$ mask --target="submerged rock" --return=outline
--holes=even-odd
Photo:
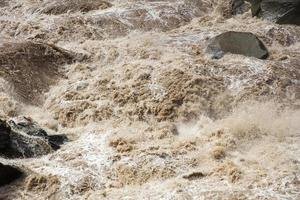
[[[41,13],[57,15],[70,12],[88,12],[94,10],[104,9],[108,8],[112,6],[112,4],[105,1],[99,0],[54,0],[46,1],[35,10],[37,12],[41,12]]]
[[[300,0],[250,0],[250,1],[252,5],[252,16],[256,16],[273,21],[279,24],[289,24],[300,25]]]
[[[191,181],[195,180],[200,179],[206,176],[204,173],[195,171],[196,172],[192,172],[184,175],[183,176],[182,178],[187,179]]]
[[[266,48],[262,42],[253,34],[248,32],[236,32],[230,31],[221,34],[211,39],[210,43],[209,43],[206,52],[212,55],[212,58],[217,59],[221,58],[226,53],[239,54],[251,57],[255,57],[261,59],[266,59],[268,56],[268,52]]]
[[[20,118],[22,119],[11,120],[7,122],[0,120],[0,154],[6,157],[11,158],[26,158],[42,156],[52,152],[60,148],[60,147],[68,138],[64,135],[48,135],[47,132],[40,127],[30,119],[26,118]]]
[[[59,77],[59,67],[65,64],[68,64],[84,58],[82,56],[49,44],[36,42],[26,41],[19,42],[13,41],[0,41],[0,77],[6,80],[12,87],[11,93],[18,99],[26,103],[33,104],[38,104],[40,99],[40,94],[48,90],[50,85],[56,82]]]
[[[0,165],[0,186],[3,186],[8,184],[21,177],[23,173],[18,169],[14,167],[7,165],[3,165],[1,162]]]

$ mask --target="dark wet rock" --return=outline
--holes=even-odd
[[[284,15],[278,18],[276,22],[279,24],[289,24],[300,25],[300,2],[297,6],[297,7],[294,8],[285,13]]]
[[[258,14],[261,10],[261,6],[260,4],[262,0],[249,0],[249,1],[251,4],[251,8],[252,16],[257,16]]]
[[[47,0],[49,1],[45,1],[42,5],[39,5],[35,12],[39,12],[47,14],[57,15],[70,12],[88,12],[94,10],[104,9],[108,8],[112,6],[112,4],[105,1],[99,0]]]
[[[252,8],[252,14],[253,16],[257,16],[265,19],[273,21],[279,24],[289,24],[300,25],[300,0],[251,0]]]
[[[7,165],[2,165],[4,164],[0,163],[0,186],[3,186],[9,184],[15,180],[21,177],[23,173],[17,168]]]
[[[268,52],[266,48],[262,42],[253,34],[248,32],[236,32],[230,31],[221,34],[211,39],[209,43],[206,52],[212,55],[212,58],[217,59],[221,58],[226,53],[239,54],[251,57],[255,57],[261,59],[266,59],[268,56]]]
[[[0,152],[4,151],[9,147],[10,143],[10,135],[9,137],[10,130],[6,123],[5,122],[0,120]]]
[[[46,92],[49,88],[50,85],[56,83],[60,76],[58,71],[60,66],[71,63],[84,58],[82,56],[57,47],[53,45],[42,43],[27,41],[18,42],[14,41],[0,41],[0,78],[3,78],[12,85],[11,95],[15,96],[17,99],[29,104],[37,104],[41,101],[40,97],[41,93]]]
[[[231,11],[232,9],[232,15],[235,15],[242,14],[248,11],[249,9],[250,11],[251,6],[252,5],[248,2],[244,0],[232,0],[232,4],[231,7],[232,5]]]
[[[204,173],[200,172],[191,172],[191,173],[183,175],[183,178],[186,179],[191,180],[189,181],[200,179],[206,176]]]
[[[25,158],[36,157],[40,156],[45,155],[59,149],[62,144],[67,141],[67,137],[64,135],[48,135],[46,131],[39,126],[30,119],[22,117],[24,118],[15,119],[7,122],[0,120],[0,154],[5,157],[10,158]]]

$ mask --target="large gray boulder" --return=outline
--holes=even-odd
[[[248,32],[238,32],[230,31],[221,34],[211,39],[206,50],[208,54],[210,54],[213,59],[218,59],[222,57],[225,53],[240,54],[245,56],[254,57],[261,59],[266,59],[268,56],[268,52],[266,48],[262,42],[253,34]]]
[[[17,168],[12,166],[6,165],[2,165],[4,164],[0,163],[0,186],[3,186],[8,184],[21,177],[23,173]]]
[[[48,135],[46,131],[39,126],[30,119],[22,117],[24,118],[13,119],[15,120],[6,121],[0,120],[0,155],[1,155],[7,158],[26,158],[42,156],[52,152],[60,148],[60,147],[68,138],[64,135]]]

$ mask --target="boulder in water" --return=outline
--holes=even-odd
[[[238,32],[230,31],[221,34],[211,39],[209,43],[206,52],[212,55],[212,58],[217,59],[221,58],[226,53],[239,54],[251,57],[255,57],[261,59],[266,59],[268,56],[268,52],[266,48],[262,42],[253,34],[248,32]]]
[[[8,184],[21,177],[23,173],[18,169],[14,167],[7,165],[3,165],[1,162],[0,165],[0,186],[3,186]]]
[[[0,154],[6,157],[11,158],[26,158],[42,156],[52,152],[60,148],[60,147],[68,138],[64,135],[48,135],[46,131],[39,126],[30,119],[24,117],[22,118],[8,121],[8,122],[0,120]]]
[[[300,0],[250,0],[250,1],[252,5],[252,16],[256,16],[273,21],[279,24],[289,24],[300,25]]]

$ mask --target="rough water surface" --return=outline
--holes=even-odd
[[[25,55],[26,61],[14,61],[17,65],[0,65],[0,118],[4,120],[19,116],[26,116],[37,122],[47,131],[66,134],[70,141],[55,152],[38,158],[18,159],[0,159],[0,163],[17,166],[25,171],[27,176],[13,184],[0,188],[0,199],[173,199],[184,200],[199,199],[300,199],[300,27],[292,25],[279,25],[269,21],[253,17],[250,10],[233,17],[230,0],[128,0],[86,1],[78,0],[73,4],[68,0],[55,1],[31,0],[0,1],[0,47],[12,41],[22,42],[17,59]],[[221,59],[213,60],[205,51],[210,39],[226,31],[252,32],[261,40],[269,51],[269,59],[263,60],[241,55],[227,54]],[[57,50],[26,51],[33,42],[37,44],[46,43]],[[10,59],[2,48],[0,64]],[[47,58],[41,67],[36,65],[38,57]],[[71,52],[86,59],[73,59],[69,56]]]

